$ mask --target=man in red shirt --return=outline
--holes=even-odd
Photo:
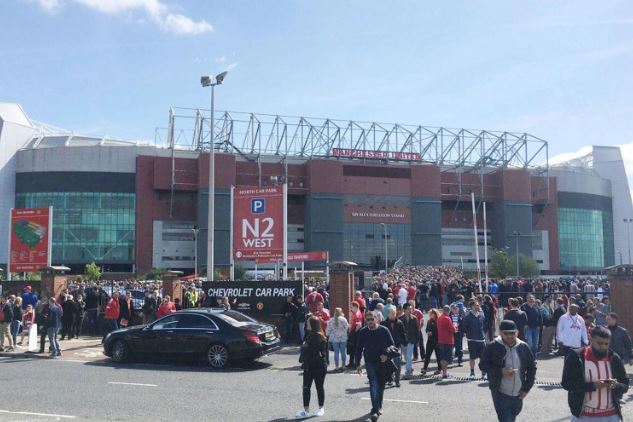
[[[358,305],[360,311],[364,313],[366,309],[366,302],[362,295],[361,291],[356,291],[353,301],[355,301]]]
[[[447,368],[449,363],[452,362],[452,357],[455,338],[454,337],[456,330],[450,315],[450,305],[444,305],[441,316],[438,319],[437,325],[438,337],[438,349],[440,353],[440,362],[443,378],[448,378]]]
[[[120,294],[118,291],[114,291],[112,298],[108,302],[105,309],[106,331],[105,330],[104,341],[106,336],[111,332],[119,329],[118,322],[119,317],[120,313],[120,305],[119,298]]]
[[[312,315],[321,319],[322,323],[322,329],[325,334],[327,326],[327,321],[331,320],[330,319],[330,315],[328,310],[323,308],[325,307],[324,306],[322,302],[317,302],[317,307],[316,311],[312,313]]]
[[[415,301],[417,292],[417,288],[414,282],[411,282],[407,290],[407,302],[414,301],[415,304]]]
[[[349,323],[349,334],[348,338],[349,344],[348,350],[349,358],[349,364],[345,366],[348,368],[355,368],[356,366],[355,358],[356,348],[356,342],[358,333],[363,326],[364,316],[357,301],[356,300],[351,303],[351,307]]]
[[[324,303],[324,299],[322,295],[317,291],[312,288],[309,289],[311,289],[310,293],[306,296],[305,301],[305,302],[308,307],[309,312],[313,314],[317,311],[317,303],[321,303],[322,306]]]
[[[571,349],[566,357],[561,384],[568,393],[568,402],[572,416],[571,421],[584,422],[596,421],[615,422],[622,420],[621,411],[619,402],[623,395],[628,390],[629,379],[621,359],[618,355],[609,350],[611,338],[611,332],[604,327],[598,326],[592,330],[591,335],[590,346],[579,349]]]
[[[161,304],[158,309],[156,313],[156,318],[160,318],[173,312],[176,312],[176,308],[174,303],[170,301],[170,296],[166,295],[163,299]]]

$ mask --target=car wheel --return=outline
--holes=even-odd
[[[127,361],[130,353],[129,348],[124,341],[119,340],[114,343],[112,347],[112,357],[115,362],[120,363]]]
[[[228,351],[226,347],[220,344],[215,344],[210,347],[207,359],[210,366],[217,369],[220,369],[224,368],[228,365],[229,357]]]

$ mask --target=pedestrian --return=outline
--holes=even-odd
[[[56,302],[55,298],[51,297],[48,302],[47,321],[46,325],[47,329],[47,333],[50,345],[50,354],[49,356],[54,358],[61,356],[61,351],[57,337],[62,325],[62,309]]]
[[[362,311],[360,311],[360,307],[357,301],[353,301],[351,304],[350,318],[349,325],[348,346],[347,348],[349,356],[349,363],[345,366],[348,368],[354,368],[357,366],[354,360],[355,358],[356,343],[358,334],[363,325],[363,320],[364,316]]]
[[[119,299],[119,305],[120,309],[118,321],[118,326],[124,328],[133,325],[133,320],[135,312],[132,299],[132,292],[127,290],[124,297],[120,296]]]
[[[302,419],[311,417],[309,409],[312,383],[314,382],[317,391],[318,409],[315,416],[324,416],[324,402],[325,398],[324,383],[327,371],[326,357],[328,353],[327,347],[327,341],[322,329],[321,321],[317,318],[311,318],[308,320],[309,328],[309,332],[304,342],[301,347],[301,354],[300,359],[303,370],[303,403],[304,409],[296,413],[296,419]]]
[[[561,384],[568,393],[568,404],[572,415],[571,422],[618,422],[622,420],[620,404],[623,394],[628,391],[629,379],[620,356],[609,349],[612,336],[609,330],[599,325],[592,330],[590,345],[579,349],[571,349],[566,355]]]
[[[41,302],[37,305],[36,310],[36,320],[38,327],[40,338],[40,344],[39,353],[45,353],[45,345],[48,332],[48,314],[49,304],[47,296],[42,296]]]
[[[161,303],[156,312],[156,317],[157,319],[176,311],[175,306],[173,302],[171,302],[171,299],[169,295],[165,295],[163,298]]]
[[[525,313],[527,317],[527,324],[525,336],[527,342],[534,356],[537,356],[539,341],[540,330],[543,324],[540,308],[536,305],[534,296],[528,294],[527,302],[523,305],[522,309]]]
[[[60,341],[66,340],[66,337],[71,340],[72,336],[72,327],[74,324],[76,316],[76,306],[75,302],[69,293],[61,304],[62,312],[62,325]]]
[[[559,349],[565,357],[568,354],[570,349],[579,348],[588,344],[587,331],[584,319],[578,314],[579,307],[575,304],[570,304],[568,312],[559,318],[557,329],[556,337],[559,345]]]
[[[100,332],[99,321],[99,312],[100,298],[99,289],[96,285],[87,291],[85,300],[86,304],[85,308],[89,326],[91,327],[92,335],[96,336]]]
[[[455,328],[454,339],[454,353],[458,363],[458,367],[462,367],[463,355],[463,341],[464,333],[462,325],[463,321],[464,314],[463,309],[463,303],[458,299],[457,301],[450,305],[450,316],[453,324]],[[459,304],[460,302],[462,306],[460,309]]]
[[[370,413],[371,421],[376,422],[382,413],[383,398],[386,380],[386,363],[388,359],[387,349],[394,345],[394,341],[388,329],[378,324],[374,314],[368,313],[365,317],[366,326],[361,329],[358,336],[356,347],[355,361],[358,374],[362,376],[362,369],[360,365],[360,359],[363,358],[365,362],[365,369],[369,380],[370,390],[370,395],[372,407]]]
[[[388,329],[394,342],[394,346],[401,352],[401,347],[407,343],[405,328],[402,322],[397,317],[397,310],[392,308],[387,319],[380,324]],[[393,359],[394,368],[393,373],[388,374],[387,379],[387,384],[391,384],[393,379],[395,378],[395,386],[399,388],[400,386],[401,364],[401,354],[398,357]]]
[[[429,319],[426,326],[426,332],[427,336],[426,349],[423,368],[421,371],[421,375],[426,375],[432,354],[435,353],[435,356],[438,368],[433,375],[438,375],[441,373],[440,366],[440,357],[438,343],[437,321],[439,317],[439,312],[433,308],[429,312]]]
[[[119,329],[118,322],[119,317],[120,313],[120,307],[119,298],[120,294],[118,291],[114,291],[112,298],[108,302],[106,306],[105,311],[106,327],[105,334],[102,341],[105,340],[105,336],[111,332]]]
[[[150,323],[154,321],[156,317],[155,315],[157,308],[157,301],[154,292],[146,292],[145,295],[144,303],[142,307],[143,319],[143,324],[145,325]]]
[[[13,309],[13,319],[11,323],[11,334],[14,346],[17,344],[17,336],[19,333],[22,325],[23,313],[22,303],[23,299],[19,296],[14,298]]]
[[[335,309],[334,316],[327,325],[326,334],[329,343],[331,344],[334,355],[335,371],[344,370],[346,363],[348,334],[349,330],[349,323],[343,315],[343,310],[339,307]]]
[[[518,338],[518,329],[514,321],[504,319],[499,326],[500,336],[485,347],[480,360],[480,369],[488,374],[490,388],[495,409],[499,422],[514,422],[522,409],[524,400],[534,384],[536,371],[536,363],[529,346]]]
[[[526,340],[525,333],[526,335],[526,329],[525,329],[528,324],[528,320],[527,315],[523,311],[519,309],[519,304],[517,298],[509,298],[508,303],[510,308],[508,312],[504,315],[504,319],[513,321],[516,325],[518,330],[518,335],[520,340],[525,342]]]
[[[14,351],[14,346],[13,339],[11,335],[10,327],[13,320],[13,305],[8,297],[5,301],[5,298],[0,296],[0,310],[1,308],[0,317],[0,351],[7,351],[9,352]],[[4,344],[5,338],[8,342],[8,346],[5,350]]]
[[[424,324],[424,314],[421,310],[416,308],[416,300],[410,300],[409,302],[411,305],[411,313],[416,319],[418,326],[418,343],[414,344],[413,355],[413,360],[418,360],[418,356],[422,360],[425,354],[424,341],[424,337],[422,331]]]
[[[81,293],[80,293],[75,296],[75,307],[76,315],[73,326],[71,329],[71,337],[78,339],[81,334],[85,318],[86,312],[86,304]]]
[[[479,303],[476,301],[473,302],[471,310],[465,315],[463,322],[463,326],[467,341],[469,357],[470,372],[469,379],[474,380],[475,378],[475,371],[474,371],[476,360],[480,358],[486,343],[485,338],[485,329],[486,323],[484,314]],[[485,372],[482,372],[482,379],[487,381],[487,376]]]
[[[448,305],[444,305],[442,312],[437,321],[438,341],[438,348],[440,356],[440,365],[442,373],[442,378],[448,378],[447,368],[449,363],[452,363],[454,343],[455,343],[455,334],[456,330],[451,317],[450,314],[451,307]]]
[[[306,298],[305,301],[310,313],[314,314],[317,310],[317,303],[324,304],[324,297],[317,291],[311,287],[309,289],[309,293]]]
[[[18,345],[22,346],[25,335],[29,341],[29,346],[31,346],[30,341],[30,337],[29,335],[32,327],[35,322],[35,318],[36,318],[34,310],[32,305],[28,305],[24,313],[23,312],[22,327],[22,331],[20,340]]]
[[[608,314],[607,318],[606,318],[609,331],[611,332],[610,348],[613,352],[618,354],[624,363],[629,363],[629,365],[633,365],[633,352],[631,339],[627,330],[618,324],[617,314],[612,312]]]
[[[299,342],[302,343],[305,338],[305,329],[307,312],[307,308],[302,295],[297,295],[297,307],[296,320],[299,330],[300,337]]]
[[[416,345],[418,344],[420,335],[420,329],[418,324],[418,320],[412,313],[413,306],[410,302],[415,302],[413,299],[408,303],[404,303],[403,308],[404,314],[400,317],[400,321],[402,322],[405,333],[406,342],[401,346],[404,348],[405,364],[405,372],[404,379],[410,379],[413,374],[413,353]]]
[[[32,286],[28,285],[24,287],[23,292],[21,297],[22,299],[22,306],[24,311],[28,305],[32,305],[33,308],[35,308],[38,302],[38,296],[34,293],[32,291]]]
[[[294,301],[293,295],[288,295],[286,298],[286,302],[284,305],[284,323],[283,340],[286,344],[290,344],[291,341],[294,336],[293,334],[294,322],[297,307]]]
[[[609,297],[603,297],[594,310],[595,321],[596,325],[607,326],[607,317],[610,311]]]

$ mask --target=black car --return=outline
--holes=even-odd
[[[117,362],[123,362],[132,358],[157,357],[180,360],[206,360],[212,368],[223,368],[233,361],[251,361],[280,348],[280,341],[278,333],[274,326],[259,322],[239,312],[231,310],[204,308],[197,308],[179,311],[168,315],[148,325],[128,328],[115,331],[107,335],[104,342],[104,354],[112,358]]]

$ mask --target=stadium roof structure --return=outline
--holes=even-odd
[[[334,150],[344,150],[382,152],[388,156],[399,153],[414,154],[417,162],[439,165],[445,170],[517,168],[530,169],[542,169],[548,166],[548,142],[527,133],[451,128],[401,124],[342,120],[296,116],[287,116],[229,111],[216,112],[215,120],[214,143],[216,150],[238,154],[249,160],[256,160],[264,156],[278,156],[281,161],[291,158],[335,158]],[[210,110],[172,107],[169,113],[169,121],[167,128],[157,128],[155,134],[155,144],[170,148],[202,151],[209,150],[210,140]]]

